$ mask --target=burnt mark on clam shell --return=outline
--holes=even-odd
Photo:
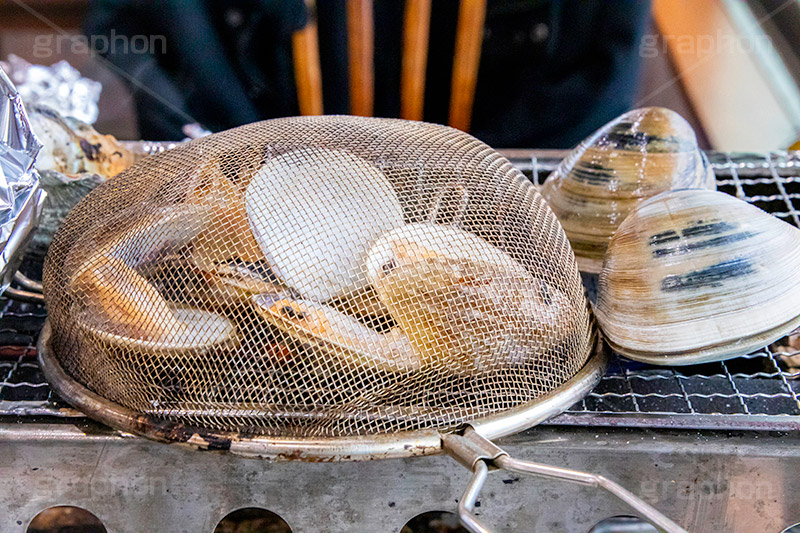
[[[649,243],[651,246],[655,246],[669,242],[675,241],[680,239],[680,237],[676,231],[672,230],[668,230],[652,235],[649,239]]]
[[[700,250],[717,247],[727,246],[731,244],[752,238],[759,233],[748,231],[733,232],[740,226],[735,223],[726,221],[712,222],[706,222],[702,219],[694,222],[680,231],[683,241],[679,238],[677,232],[673,230],[664,231],[651,236],[648,243],[654,247],[652,254],[654,258],[690,253]],[[674,244],[666,247],[657,247],[663,244],[675,242]],[[702,237],[712,237],[704,240],[696,240]]]
[[[80,139],[79,144],[80,147],[86,156],[91,162],[97,160],[99,154],[101,149],[101,144],[92,144],[85,139]]]
[[[733,278],[748,275],[754,273],[755,269],[751,261],[745,257],[719,263],[706,268],[694,271],[681,275],[671,275],[664,278],[661,283],[661,290],[665,292],[670,292],[688,290],[694,290],[702,288],[718,287],[722,286],[724,281]]]
[[[725,221],[707,223],[703,220],[699,220],[692,225],[682,230],[683,236],[688,238],[692,237],[701,236],[715,235],[736,230],[738,226],[737,224]]]
[[[607,183],[615,179],[616,175],[613,169],[607,168],[600,164],[579,161],[571,171],[572,178],[577,181],[597,186],[606,186]]]
[[[223,266],[228,268],[233,272],[244,277],[258,280],[276,284],[280,283],[279,279],[266,261],[251,262],[236,258],[221,263]]]
[[[290,305],[284,305],[280,310],[281,314],[286,317],[293,320],[302,320],[306,318],[306,313]]]

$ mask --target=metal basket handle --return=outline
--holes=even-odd
[[[22,289],[12,287],[8,287],[3,294],[9,298],[17,301],[29,303],[40,304],[44,303],[43,291],[41,283],[30,279],[19,272],[15,272],[13,279]]]
[[[506,452],[468,427],[462,434],[454,433],[443,436],[444,449],[463,465],[472,471],[473,475],[460,501],[458,510],[460,519],[465,528],[474,533],[491,533],[490,529],[481,522],[472,512],[479,493],[486,480],[490,469],[500,469],[521,474],[534,475],[563,480],[573,483],[601,488],[606,490],[627,504],[643,518],[667,533],[686,533],[685,530],[638,497],[618,484],[603,476],[511,458]]]

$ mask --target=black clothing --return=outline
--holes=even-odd
[[[494,147],[564,148],[572,146],[606,122],[632,107],[639,64],[638,47],[648,22],[649,2],[636,0],[489,0],[473,114],[471,133]],[[199,0],[149,2],[145,0],[105,0],[91,3],[85,26],[87,34],[165,35],[166,52],[148,55],[110,51],[107,58],[139,83],[132,83],[143,139],[181,139],[180,125],[197,120],[213,132],[260,119],[298,114],[291,50],[291,34],[306,23],[303,0],[237,0],[226,2]],[[400,107],[400,74],[404,1],[374,1],[375,35],[375,116],[398,116]],[[327,114],[349,113],[346,12],[345,0],[318,0],[317,5],[324,106]],[[459,0],[437,0],[433,3],[427,71],[424,120],[446,124]],[[149,88],[158,98],[136,86]]]

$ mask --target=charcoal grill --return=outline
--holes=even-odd
[[[595,390],[564,413],[534,429],[503,441],[521,456],[552,457],[551,462],[610,474],[691,530],[750,530],[779,531],[800,519],[800,482],[789,477],[800,465],[800,453],[785,444],[796,443],[800,426],[800,370],[787,367],[783,359],[797,354],[769,347],[731,361],[676,368],[653,367],[616,358]],[[194,460],[176,448],[144,442],[95,424],[60,400],[49,388],[36,361],[36,341],[46,315],[43,306],[1,298],[0,313],[0,441],[20,452],[8,454],[0,463],[11,480],[26,474],[50,481],[39,485],[12,484],[18,491],[0,490],[1,515],[15,518],[12,524],[0,524],[0,531],[17,531],[41,509],[57,503],[77,504],[96,513],[111,530],[124,530],[125,515],[139,517],[136,511],[119,508],[113,496],[96,494],[91,485],[100,464],[109,465],[102,450],[111,449],[117,471],[101,473],[99,477],[121,483],[114,490],[138,490],[140,484],[119,482],[119,476],[136,476],[135,459],[154,454],[153,468],[161,463],[160,475],[149,467],[148,491],[161,502],[145,512],[153,524],[174,523],[177,531],[213,530],[214,522],[248,500],[269,501],[263,505],[277,512],[294,495],[310,494],[301,506],[315,507],[308,484],[332,479],[362,487],[323,500],[335,509],[371,503],[378,496],[389,498],[378,518],[366,512],[320,514],[290,508],[280,514],[299,532],[324,519],[332,531],[347,523],[351,530],[398,530],[407,518],[435,507],[450,510],[459,494],[462,473],[437,457],[426,458],[427,463],[397,462],[403,487],[373,489],[365,476],[389,479],[396,473],[363,465],[313,465],[303,483],[296,483],[297,472],[279,465],[265,469],[245,460],[226,457]],[[737,196],[800,228],[800,154],[773,152],[756,154],[708,153],[720,190]],[[587,532],[591,525],[623,508],[606,497],[555,484],[542,488],[504,478],[495,494],[487,484],[484,498],[502,500],[509,490],[517,490],[509,502],[533,501],[527,522],[526,511],[492,502],[491,516],[513,515],[497,529],[515,530],[514,524],[529,524],[535,515],[537,530],[564,529]],[[533,181],[541,184],[565,153],[553,151],[506,150],[504,154]],[[282,494],[280,498],[257,494],[260,481],[248,489],[248,479],[226,481],[227,493],[207,490],[233,471],[267,478]],[[190,478],[196,485],[179,491],[190,503],[165,496],[171,478]],[[86,494],[75,494],[58,480],[70,475],[89,480]],[[534,503],[543,501],[541,491],[563,498],[545,510]],[[33,279],[41,275],[41,265],[24,263],[22,271]],[[30,472],[34,464],[50,465],[49,477]],[[197,515],[184,523],[175,520],[188,510]],[[757,513],[746,519],[744,512],[760,501]],[[54,452],[72,460],[65,463],[51,460]],[[673,465],[661,471],[656,460]],[[577,496],[582,502],[568,511]],[[681,493],[688,475],[692,483]],[[138,495],[143,506],[149,497]]]

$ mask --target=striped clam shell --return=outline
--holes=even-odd
[[[610,243],[599,279],[596,315],[609,343],[619,352],[633,359],[655,364],[691,364],[720,360],[752,352],[784,336],[800,325],[800,273],[796,266],[800,258],[800,230],[741,200],[720,192],[701,190],[681,190],[664,193],[641,203],[621,225]]]
[[[634,110],[624,114],[601,128],[575,148],[548,178],[541,191],[564,228],[574,251],[581,271],[593,273],[599,272],[608,242],[627,215],[643,200],[666,191],[684,188],[715,188],[714,176],[705,157],[699,149],[694,132],[688,122],[678,114],[666,108],[651,107]]]

